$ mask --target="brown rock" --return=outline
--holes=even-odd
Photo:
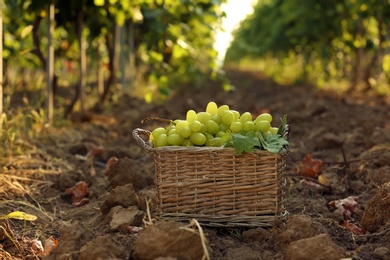
[[[109,224],[110,229],[114,231],[119,231],[123,233],[127,233],[128,231],[128,227],[131,226],[140,226],[142,225],[142,221],[145,215],[145,213],[139,210],[137,206],[132,206],[128,208],[123,208],[123,207],[119,205],[112,208],[110,212],[107,215],[104,220],[105,223]]]
[[[151,259],[155,259],[159,257],[166,257],[175,258],[179,260],[192,259],[202,259],[204,253],[200,236],[193,232],[183,229],[183,225],[184,224],[172,221],[166,221],[162,222],[159,222],[152,225],[147,228],[140,234],[135,242],[134,247],[133,256],[135,260]]]
[[[344,258],[346,255],[344,249],[339,246],[332,241],[327,234],[321,234],[316,236],[309,238],[299,240],[292,242],[288,246],[287,251],[285,257],[286,260],[338,260]]]
[[[146,212],[149,205],[149,210],[151,211],[149,212],[154,212],[157,207],[158,203],[157,191],[155,187],[151,187],[150,189],[146,188],[141,190],[138,192],[137,193],[139,200],[139,208],[144,211]],[[149,204],[147,207],[147,201],[149,201]]]
[[[255,229],[250,229],[242,232],[242,240],[247,243],[250,242],[261,242],[268,238],[269,237],[271,233],[267,230],[263,228],[253,228]]]
[[[121,186],[117,186],[117,187],[111,190],[109,195],[105,200],[100,207],[100,210],[104,215],[108,213],[111,209],[112,208],[119,205],[124,207],[125,208],[132,206],[138,206],[139,200],[131,183]]]
[[[280,236],[279,241],[283,247],[291,242],[296,241],[302,239],[309,238],[321,234],[326,233],[326,229],[322,224],[315,221],[310,217],[306,215],[293,215],[288,218],[286,225],[286,228]]]
[[[384,184],[379,188],[377,192],[366,205],[363,216],[361,222],[362,227],[366,230],[372,232],[378,231],[382,227],[390,223],[390,182],[385,184]]]
[[[94,239],[83,246],[80,251],[79,259],[90,260],[118,259],[123,259],[125,250],[118,241],[115,240],[108,236],[99,236]]]

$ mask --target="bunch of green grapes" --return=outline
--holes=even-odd
[[[266,136],[269,134],[276,134],[279,128],[271,126],[272,120],[272,116],[268,113],[261,114],[253,120],[252,114],[248,112],[241,114],[238,111],[230,109],[228,105],[222,105],[218,107],[215,102],[209,102],[205,111],[196,113],[194,110],[189,110],[186,115],[186,120],[180,119],[174,120],[168,127],[159,127],[153,130],[150,136],[150,140],[154,147],[171,146],[202,146],[221,147],[232,139],[232,134],[244,131],[248,132],[253,131],[260,131]]]

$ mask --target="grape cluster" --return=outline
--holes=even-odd
[[[218,107],[215,102],[209,102],[205,111],[196,113],[193,109],[187,112],[185,120],[178,119],[173,121],[168,127],[157,127],[151,132],[150,139],[154,147],[171,146],[201,146],[220,147],[224,145],[232,139],[232,134],[242,132],[261,131],[264,136],[277,133],[278,128],[271,126],[272,120],[272,116],[268,113],[259,114],[254,121],[251,112],[246,112],[242,114],[235,110],[230,109],[228,105],[222,105]]]

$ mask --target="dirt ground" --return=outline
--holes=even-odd
[[[125,97],[102,114],[91,114],[90,120],[82,121],[75,115],[72,126],[59,129],[51,129],[40,138],[29,143],[24,155],[12,158],[2,168],[2,182],[0,186],[0,214],[5,215],[13,211],[22,211],[39,217],[34,221],[3,219],[0,223],[0,259],[208,259],[282,259],[390,259],[390,113],[389,104],[377,97],[351,96],[340,96],[334,93],[316,90],[309,86],[280,86],[253,72],[228,70],[227,75],[237,90],[225,93],[220,87],[211,86],[202,91],[194,89],[178,93],[164,105],[148,104],[133,97]],[[157,221],[154,217],[157,195],[154,180],[153,155],[144,151],[131,135],[134,128],[153,129],[159,122],[140,123],[147,116],[173,119],[184,118],[188,109],[203,111],[210,100],[220,105],[225,104],[240,112],[248,111],[255,115],[268,110],[276,119],[287,113],[291,132],[289,138],[291,149],[286,159],[287,183],[285,204],[288,214],[286,218],[276,221],[273,227],[197,227],[195,222]],[[321,177],[309,178],[299,170],[306,155],[323,162]],[[78,197],[83,190],[87,193],[85,197]],[[77,184],[81,190],[70,190]]]

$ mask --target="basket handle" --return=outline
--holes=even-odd
[[[151,133],[150,131],[139,128],[137,128],[132,131],[133,136],[139,145],[145,149],[146,151],[150,151],[153,147],[152,143],[143,139],[142,136],[149,138],[149,137]]]

